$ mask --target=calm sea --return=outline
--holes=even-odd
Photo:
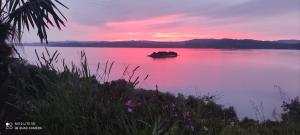
[[[261,119],[264,117],[273,119],[280,116],[275,114],[281,112],[280,107],[285,96],[292,98],[300,95],[300,51],[296,50],[233,50],[211,49],[186,49],[162,48],[158,49],[152,48],[85,48],[51,47],[47,48],[52,52],[58,50],[61,54],[60,58],[64,58],[69,64],[72,60],[75,64],[80,62],[80,51],[85,50],[90,68],[94,74],[99,61],[102,69],[104,69],[106,61],[115,62],[109,80],[124,78],[123,73],[124,69],[129,65],[129,71],[133,70],[135,67],[140,66],[135,75],[140,77],[141,83],[136,87],[151,89],[155,89],[157,84],[159,91],[169,92],[174,94],[181,93],[185,95],[192,95],[196,96],[207,95],[215,95],[217,102],[226,106],[234,106],[240,118],[247,116],[248,117]],[[146,56],[155,51],[175,51],[180,55],[176,58],[158,59],[153,59]],[[23,47],[22,55],[30,62],[35,63],[37,59],[34,52],[35,48],[40,53],[44,51],[44,47]],[[149,78],[145,81],[142,79],[149,74]],[[256,108],[260,110],[262,114],[257,114]]]

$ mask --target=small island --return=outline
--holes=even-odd
[[[148,55],[149,57],[156,58],[171,58],[176,57],[179,55],[175,52],[171,51],[168,52],[164,51],[160,51],[158,52],[153,52],[152,54]]]

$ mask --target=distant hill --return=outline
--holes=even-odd
[[[296,49],[300,50],[300,42],[296,42],[297,40],[290,40],[268,41],[264,41],[248,39],[241,40],[233,39],[194,39],[192,40],[176,42],[170,42],[148,41],[116,41],[112,42],[106,41],[94,41],[82,42],[78,41],[56,42],[51,42],[47,45],[49,46],[58,47],[106,47],[129,48],[206,48],[229,49]],[[42,44],[36,43],[27,43],[26,46],[39,46]]]
[[[300,44],[300,40],[278,40],[277,42],[281,43],[294,44]]]

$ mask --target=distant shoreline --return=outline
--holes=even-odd
[[[243,50],[260,49],[268,49],[272,50],[270,49],[279,50],[300,50],[300,47],[299,49],[297,48],[219,48],[215,47],[217,48],[207,47],[128,47],[130,46],[126,47],[122,47],[106,46],[51,46],[44,44],[42,45],[23,45],[26,47],[57,47],[70,48],[74,47],[75,48],[167,48],[165,49],[169,48],[190,49],[216,49],[233,50]]]
[[[252,40],[246,39],[248,40],[226,39],[196,39],[192,40],[176,42],[170,42],[148,41],[128,41],[102,42],[78,42],[74,41],[66,42],[51,42],[46,46],[49,47],[89,47],[110,48],[196,48],[219,49],[281,49],[300,50],[300,40],[297,42],[290,43],[287,41],[266,41]],[[24,46],[45,46],[45,44],[35,43],[25,43]]]

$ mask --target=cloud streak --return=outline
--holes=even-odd
[[[268,40],[284,38],[300,38],[300,0],[211,0],[207,1],[199,0],[112,0],[90,0],[86,1],[80,0],[67,0],[63,1],[70,7],[70,10],[65,10],[66,15],[69,19],[68,28],[61,32],[51,31],[49,37],[55,37],[51,40],[60,40],[64,37],[71,40],[127,40],[133,39],[142,40],[180,40],[197,37],[208,37],[217,38],[222,36],[225,38],[247,38],[264,39]],[[78,35],[82,35],[80,38]]]

